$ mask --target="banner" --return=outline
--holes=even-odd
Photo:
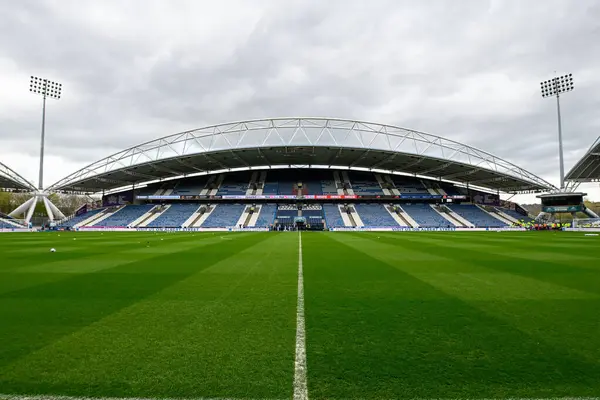
[[[549,213],[566,212],[576,212],[583,211],[583,205],[570,205],[568,206],[542,206],[542,211],[545,212]]]

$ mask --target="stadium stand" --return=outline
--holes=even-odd
[[[317,219],[315,218],[323,219],[323,208],[321,204],[313,204],[309,205],[304,205],[302,208],[302,216],[306,218]]]
[[[290,204],[286,204],[282,205],[279,205],[277,209],[276,218],[278,224],[289,225],[293,224],[295,217],[298,217],[298,209],[296,205]]]
[[[383,204],[364,204],[358,203],[354,205],[356,210],[365,226],[370,227],[398,227],[399,225],[385,208]]]
[[[312,181],[307,181],[303,182],[303,187],[302,191],[303,195],[322,195],[323,193],[322,185],[321,181],[311,180]]]
[[[352,171],[348,174],[349,176],[351,185],[353,190],[355,194],[360,195],[382,195],[384,194],[380,185],[372,173],[363,173]]]
[[[263,187],[263,194],[266,195],[275,195],[279,193],[279,182],[265,182],[264,186]]]
[[[278,194],[283,195],[296,195],[297,191],[296,186],[296,182],[293,182],[288,180],[286,181],[279,181],[278,188]]]
[[[248,183],[238,182],[223,182],[219,188],[216,194],[219,196],[226,195],[245,195],[247,190]]]
[[[331,180],[326,180],[328,181],[323,181],[321,182],[322,188],[322,193],[326,195],[328,194],[331,195],[337,195],[338,193],[338,189],[337,189],[335,181]]]
[[[470,222],[476,227],[482,228],[491,227],[504,227],[508,225],[493,217],[489,214],[472,204],[447,204],[448,208]]]
[[[344,227],[345,225],[340,214],[339,210],[338,205],[334,204],[323,204],[323,211],[325,218],[327,227],[329,228]]]
[[[409,177],[405,177],[394,175],[391,178],[396,188],[400,193],[415,194],[421,194],[426,195],[430,194],[427,189],[420,180],[414,179]]]
[[[277,205],[269,203],[262,205],[259,216],[256,222],[255,227],[260,227],[262,228],[271,226],[274,222],[277,209]]]
[[[201,226],[207,228],[224,228],[231,227],[235,226],[235,225],[244,209],[245,209],[246,205],[242,204],[221,204],[216,206]]]
[[[421,227],[446,227],[452,224],[432,208],[430,205],[425,203],[414,203],[412,204],[402,204],[400,205],[409,216]]]
[[[60,223],[59,224],[58,226],[64,228],[72,228],[77,224],[84,221],[89,218],[105,210],[103,209],[105,208],[97,208],[99,209],[94,209],[77,216],[75,216],[71,218]]]
[[[170,207],[157,218],[148,224],[147,227],[151,228],[164,227],[181,227],[186,220],[199,208],[199,204],[194,203],[190,204],[174,204]]]
[[[533,219],[520,213],[515,210],[504,208],[496,208],[500,211],[520,221],[522,220],[526,222],[530,222],[534,221]]]
[[[22,226],[19,224],[15,222],[3,219],[0,218],[0,229],[13,229],[22,228],[25,226]]]
[[[127,227],[131,223],[152,209],[155,206],[151,204],[145,204],[143,205],[128,205],[124,207],[107,218],[98,223],[92,226],[115,227]]]
[[[195,177],[178,181],[174,187],[171,193],[173,195],[199,195],[202,190],[205,186],[207,181],[206,177]]]

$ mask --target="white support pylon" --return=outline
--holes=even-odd
[[[50,221],[52,222],[56,219],[64,219],[65,217],[63,213],[54,205],[48,197],[48,193],[42,192],[34,192],[32,197],[9,214],[9,216],[13,217],[17,217],[21,215],[26,213],[25,223],[29,224],[33,215],[37,203],[41,202],[43,203]]]

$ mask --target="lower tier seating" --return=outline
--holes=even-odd
[[[235,226],[246,206],[243,204],[218,204],[202,225],[203,228],[226,228]]]
[[[431,207],[429,204],[424,204],[416,203],[414,204],[402,204],[400,205],[409,216],[421,227],[445,227],[452,226],[452,224]]]
[[[148,224],[147,227],[161,227],[181,227],[188,218],[199,208],[199,204],[173,204],[165,211],[153,221]]]
[[[503,227],[507,226],[507,224],[492,216],[486,212],[482,210],[476,206],[471,204],[448,204],[447,206],[453,211],[470,222],[477,227],[481,228],[492,227]]]
[[[355,204],[354,206],[360,217],[365,226],[370,227],[398,227],[399,225],[384,207],[382,204]]]

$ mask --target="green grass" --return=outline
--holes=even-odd
[[[600,239],[577,233],[527,232],[306,233],[302,237],[305,301],[308,387],[310,399],[369,398],[481,398],[595,396],[600,394]],[[290,398],[293,392],[297,294],[298,240],[297,233],[63,233],[0,234],[0,393],[116,397],[195,397]]]

